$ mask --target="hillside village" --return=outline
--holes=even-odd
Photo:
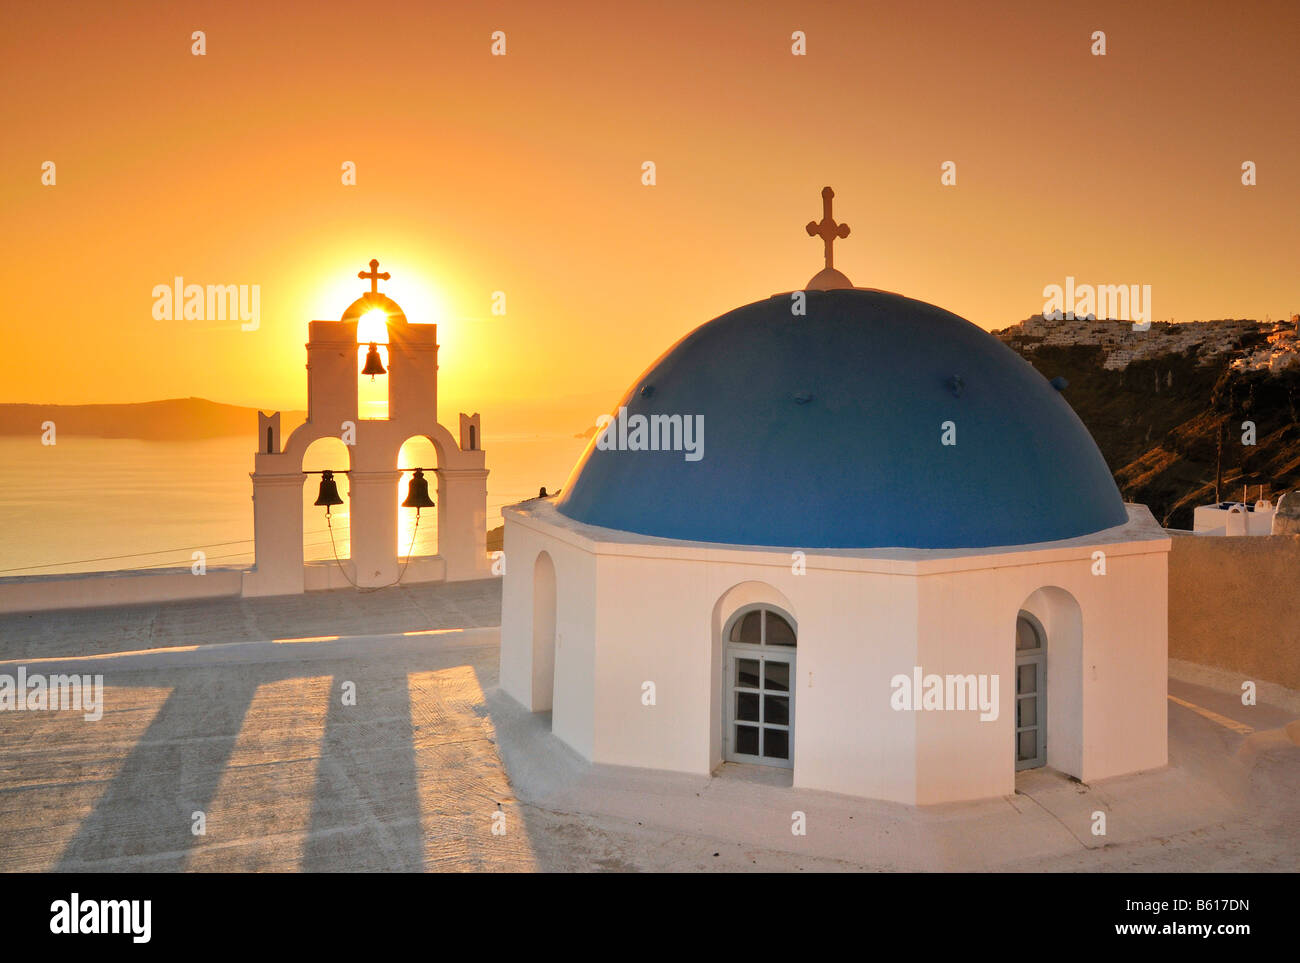
[[[1277,373],[1300,363],[1300,313],[1285,322],[1258,321],[1239,319],[1182,322],[1154,322],[1146,330],[1136,330],[1130,321],[1035,316],[993,333],[1025,356],[1042,347],[1096,346],[1103,350],[1105,370],[1122,371],[1134,362],[1195,349],[1200,362],[1205,364],[1239,350],[1242,356],[1231,359],[1230,368],[1237,372],[1269,371]]]
[[[1152,324],[1148,330],[1134,331],[1130,321],[1032,318],[994,333],[1048,378],[1063,378],[1065,398],[1089,429],[1105,457],[1125,498],[1148,506],[1166,527],[1191,529],[1194,509],[1248,488],[1272,498],[1300,484],[1300,314],[1286,322],[1234,320]],[[1252,424],[1252,442],[1243,442],[1243,423]]]

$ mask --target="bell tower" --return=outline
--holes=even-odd
[[[347,307],[338,321],[311,320],[307,345],[308,419],[281,444],[278,413],[259,416],[259,442],[252,477],[256,564],[244,577],[243,595],[287,594],[348,584],[372,589],[403,582],[474,579],[490,575],[486,549],[486,467],[476,413],[471,442],[463,432],[466,415],[461,414],[461,444],[437,419],[437,324],[410,323],[400,305],[378,290],[379,281],[391,278],[373,259],[357,277],[370,282],[369,289]],[[310,443],[332,436],[347,444],[350,464],[332,467],[350,515],[351,557],[337,562],[304,564],[302,512],[303,458]],[[415,558],[403,565],[398,555],[398,512],[427,507],[428,498],[406,499],[411,507],[400,509],[396,486],[404,468],[437,474],[438,555]],[[387,334],[387,365],[382,364],[375,346],[365,351],[365,375],[388,379],[387,417],[370,419],[358,418],[358,379],[363,351],[379,325]],[[436,451],[437,465],[398,465],[402,443],[418,435],[428,439]],[[428,488],[424,474],[416,477]]]

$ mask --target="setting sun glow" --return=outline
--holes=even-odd
[[[357,337],[358,343],[363,344],[373,343],[388,344],[387,314],[381,309],[376,308],[366,313],[358,320]]]

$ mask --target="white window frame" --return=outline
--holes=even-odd
[[[1016,671],[1013,694],[1014,705],[1013,716],[1014,743],[1013,756],[1016,771],[1045,767],[1047,763],[1047,635],[1041,621],[1029,611],[1019,610],[1016,620],[1024,619],[1029,623],[1039,639],[1040,645],[1034,649],[1015,649]],[[1020,666],[1029,664],[1037,665],[1036,682],[1036,691],[1033,696],[1036,702],[1037,753],[1033,759],[1023,760],[1019,759],[1019,741],[1022,728],[1019,724],[1019,704],[1021,697],[1018,692],[1018,682]]]
[[[795,695],[797,646],[799,634],[798,623],[788,611],[769,603],[753,603],[737,609],[725,622],[723,632],[724,656],[722,697],[724,701],[722,750],[724,761],[762,765],[778,768],[792,769],[795,743],[796,703]],[[788,751],[785,759],[736,752],[733,746],[733,727],[737,724],[757,726],[762,741],[764,728],[784,729],[788,734]],[[730,642],[731,630],[748,614],[756,611],[771,612],[787,622],[795,634],[795,645],[766,644],[766,617],[760,619],[760,643]],[[765,679],[764,661],[788,663],[790,684],[788,692],[769,692],[761,687]],[[789,725],[768,724],[761,721],[765,711],[764,692],[789,698]],[[735,719],[735,696],[738,688],[742,691],[753,691],[759,695],[760,721],[756,723]],[[737,659],[759,660],[759,688],[738,687],[736,680]]]

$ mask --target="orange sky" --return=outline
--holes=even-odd
[[[1043,309],[1042,286],[1065,281],[1152,285],[1154,318],[1276,317],[1300,310],[1300,73],[1300,17],[1294,4],[1050,4],[978,5],[667,2],[632,4],[550,4],[7,3],[3,40],[0,267],[7,360],[0,401],[115,402],[195,395],[233,403],[304,407],[306,321],[337,316],[364,286],[354,275],[374,256],[394,278],[382,287],[417,320],[422,310],[440,313],[443,418],[532,398],[601,397],[605,408],[669,344],[716,313],[802,284],[821,267],[821,244],[802,231],[820,212],[820,187],[836,187],[836,216],[853,227],[835,262],[853,281],[931,301],[987,327],[1000,327]],[[191,282],[260,284],[262,327],[152,319],[152,289],[179,274]],[[940,187],[940,163],[957,162],[958,186]],[[1240,185],[1241,161],[1258,164],[1258,187]],[[506,31],[507,56],[490,57],[490,33]],[[791,31],[807,32],[808,56],[791,56]],[[1106,30],[1108,55],[1090,56],[1090,34]],[[190,33],[207,31],[207,56],[192,56]],[[642,161],[657,163],[657,186],[640,185]],[[57,187],[40,185],[43,161],[56,161]],[[357,163],[357,187],[340,184],[341,163]],[[507,316],[490,315],[494,290],[507,292]]]

